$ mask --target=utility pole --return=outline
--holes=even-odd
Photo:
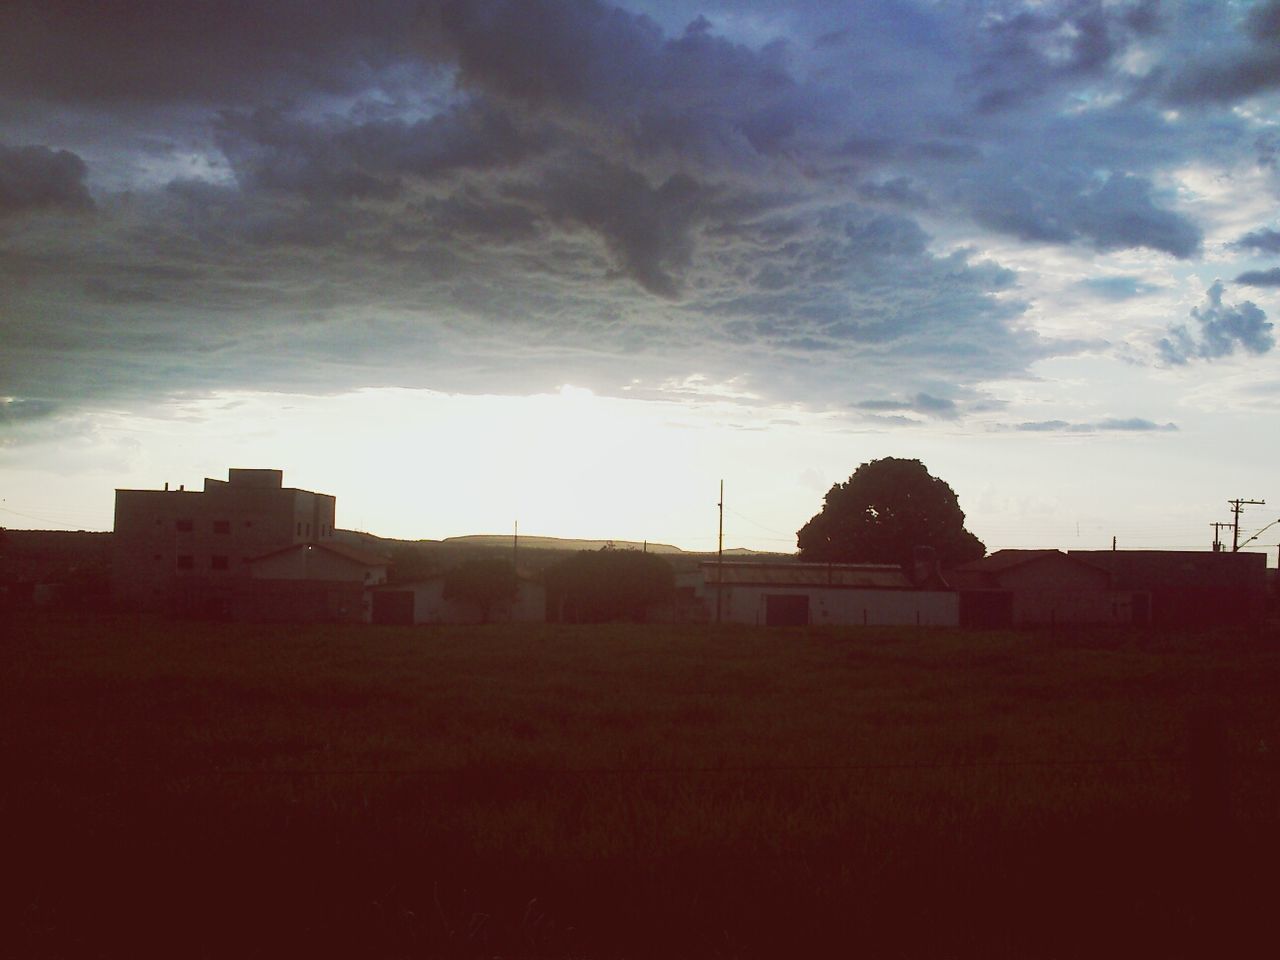
[[[1257,500],[1239,498],[1227,501],[1232,507],[1232,511],[1234,516],[1233,523],[1233,545],[1232,552],[1238,552],[1239,546],[1238,538],[1239,530],[1239,517],[1242,510],[1245,505],[1264,505],[1266,500]]]
[[[716,613],[716,623],[720,624],[722,620],[722,605],[723,531],[724,495],[724,483],[723,478],[720,482],[720,493],[718,505],[719,516],[717,566]]]
[[[1215,522],[1210,525],[1214,528],[1213,552],[1221,552],[1223,545],[1220,539],[1220,528],[1232,527],[1232,523],[1220,522]]]

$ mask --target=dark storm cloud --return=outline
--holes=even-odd
[[[692,375],[762,396],[842,409],[864,401],[917,418],[959,418],[980,381],[1023,376],[1036,360],[1099,347],[1035,333],[1019,276],[983,252],[1013,239],[1099,252],[1149,249],[1187,260],[1200,254],[1204,229],[1170,184],[1186,164],[1225,165],[1264,149],[1248,119],[1208,109],[1194,122],[1168,119],[1164,105],[1124,72],[1130,54],[1150,58],[1153,90],[1176,72],[1190,21],[1152,3],[1025,2],[841,4],[753,0],[720,17],[669,1],[620,6],[593,0],[332,3],[131,4],[13,3],[0,10],[0,123],[46,133],[7,140],[43,144],[5,194],[11,153],[0,154],[0,211],[98,207],[96,217],[5,218],[0,224],[0,388],[15,396],[146,398],[179,390],[234,388],[345,390],[375,384],[518,393],[572,381],[605,392],[671,396]],[[1121,276],[1086,286],[1095,295],[1118,300],[1156,292],[1149,280]],[[1220,318],[1235,343],[1259,342]]]
[[[410,123],[396,119],[354,121],[331,117],[324,123],[307,122],[286,116],[278,110],[260,109],[248,114],[224,113],[219,122],[218,142],[242,186],[282,190],[320,199],[391,199],[401,193],[401,177],[433,178],[458,169],[485,169],[512,165],[542,148],[537,135],[521,132],[504,112],[482,103],[459,104],[430,118]]]
[[[1194,57],[1184,66],[1174,70],[1167,86],[1167,97],[1178,103],[1227,103],[1280,88],[1280,0],[1267,0],[1249,9],[1242,22],[1239,41],[1224,50]]]
[[[1280,266],[1266,270],[1254,271],[1247,271],[1237,276],[1235,282],[1245,285],[1259,287],[1280,287]]]
[[[1280,231],[1267,228],[1261,228],[1246,234],[1236,241],[1235,246],[1245,249],[1250,249],[1265,253],[1280,253]]]
[[[1199,255],[1202,242],[1201,230],[1187,218],[1158,206],[1149,180],[1128,174],[1112,174],[1100,182],[1084,172],[1043,165],[1007,171],[1003,177],[994,166],[970,184],[965,194],[974,218],[987,226],[1029,241],[1060,244],[1082,242],[1100,251],[1145,247],[1183,259]]]
[[[931,204],[927,194],[917,188],[909,177],[901,176],[882,182],[868,182],[858,186],[858,196],[866,202],[900,207],[906,209],[925,209]]]
[[[462,82],[515,101],[571,108],[585,107],[607,114],[611,123],[625,125],[636,120],[674,129],[673,122],[690,115],[714,122],[724,122],[727,111],[739,115],[739,124],[756,126],[759,142],[775,143],[786,135],[776,127],[791,120],[769,112],[779,93],[791,92],[795,85],[782,66],[777,49],[753,50],[715,35],[705,17],[693,20],[681,36],[667,38],[653,20],[595,0],[567,3],[552,0],[450,0],[439,5],[440,45],[457,60]]]
[[[647,291],[665,297],[675,296],[693,255],[692,226],[699,218],[710,191],[689,176],[677,174],[655,185],[635,169],[584,156],[550,174],[538,191],[547,211],[553,218],[583,225],[599,233],[626,272]]]
[[[1155,3],[1142,2],[1119,5],[1095,0],[1069,0],[1045,3],[990,3],[977,32],[978,52],[975,65],[965,79],[977,95],[977,107],[981,113],[1013,109],[1066,81],[1076,82],[1105,72],[1136,36],[1149,33],[1156,27]]]
[[[43,146],[10,147],[0,144],[0,216],[33,210],[54,209],[81,211],[92,209],[93,202],[84,184],[87,168],[80,156],[65,150],[53,150]]]
[[[820,103],[791,76],[786,63],[786,43],[777,42],[755,49],[720,37],[706,18],[694,16],[679,34],[667,35],[650,17],[594,0],[568,3],[557,0],[470,0],[434,4],[433,33],[425,49],[454,63],[463,88],[543,117],[555,117],[570,125],[592,150],[610,152],[621,149],[655,163],[674,157],[720,166],[786,152],[802,128],[826,124]]]
[[[193,100],[216,105],[296,94],[310,90],[347,91],[364,89],[379,68],[403,58],[419,21],[420,4],[412,0],[383,0],[355,5],[338,0],[220,0],[208,3],[176,3],[163,0],[87,3],[76,0],[9,0],[0,7],[0,88],[13,93],[67,103],[147,102]]]
[[[1159,340],[1158,347],[1162,360],[1173,365],[1184,365],[1194,359],[1214,359],[1233,354],[1238,346],[1248,353],[1258,355],[1266,353],[1274,347],[1273,324],[1267,320],[1265,312],[1249,301],[1231,305],[1223,302],[1224,287],[1221,281],[1215,281],[1206,294],[1205,305],[1191,309],[1194,328],[1184,323],[1171,327],[1168,336]]]

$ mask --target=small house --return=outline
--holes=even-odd
[[[248,560],[249,580],[230,597],[230,614],[238,619],[263,620],[285,622],[357,622],[367,619],[365,589],[386,582],[389,562],[386,558],[342,543],[327,541],[294,544]]]

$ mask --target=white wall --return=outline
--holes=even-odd
[[[818,586],[752,586],[724,585],[723,590],[723,619],[732,622],[764,625],[767,595],[807,595],[809,599],[809,623],[815,625],[892,625],[957,626],[959,622],[958,594],[948,591],[835,589]],[[715,608],[715,585],[707,584],[705,595],[713,619]]]

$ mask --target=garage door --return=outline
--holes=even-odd
[[[805,595],[765,595],[766,611],[765,621],[767,626],[806,626],[809,622],[809,597]]]

